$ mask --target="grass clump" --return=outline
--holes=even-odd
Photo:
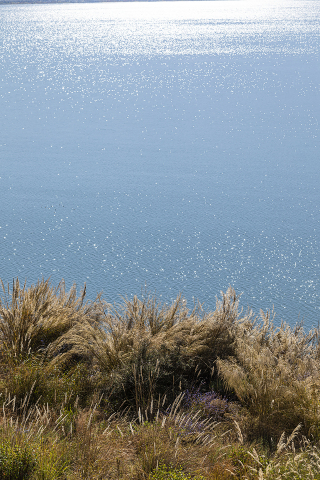
[[[85,301],[85,287],[78,297],[74,286],[66,293],[63,281],[55,289],[47,279],[28,287],[15,280],[11,288],[2,286],[0,305],[0,478],[43,480],[117,480],[121,479],[144,480],[177,479],[219,480],[242,479],[246,480],[311,479],[320,478],[320,401],[319,331],[315,329],[305,333],[301,324],[292,328],[284,323],[276,328],[272,314],[261,312],[260,318],[239,308],[239,298],[231,287],[221,295],[213,312],[205,312],[199,303],[190,311],[181,295],[170,305],[162,305],[152,296],[124,298],[119,305],[111,305],[100,296],[93,302]]]
[[[55,288],[50,285],[49,280],[42,280],[27,289],[25,283],[22,288],[18,279],[13,281],[12,290],[8,285],[7,289],[1,281],[3,294],[0,300],[0,332],[1,354],[3,361],[11,363],[17,363],[35,353],[45,354],[46,350],[55,340],[63,335],[74,325],[90,315],[91,311],[90,305],[84,303],[85,293],[85,288],[78,299],[76,295],[76,286],[72,288],[69,293],[65,293],[65,286],[63,281]]]
[[[301,324],[293,329],[283,323],[280,328],[276,328],[269,316],[262,314],[262,322],[252,326],[251,331],[236,339],[234,356],[227,359],[219,359],[217,363],[220,374],[224,380],[226,388],[233,390],[243,406],[247,409],[251,435],[266,438],[270,443],[279,437],[284,429],[288,432],[293,430],[298,424],[302,425],[304,434],[308,435],[313,430],[314,434],[318,435],[317,427],[319,420],[319,402],[318,398],[319,380],[318,340],[316,331],[304,334]]]

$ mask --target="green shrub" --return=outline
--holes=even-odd
[[[191,474],[184,473],[181,466],[179,467],[174,467],[171,465],[169,466],[161,464],[149,475],[149,480],[191,480],[193,477],[193,480],[206,480],[201,476],[192,477]]]
[[[31,476],[35,468],[35,463],[33,455],[26,445],[11,445],[11,443],[7,441],[3,441],[0,445],[0,478],[3,480],[28,480]]]

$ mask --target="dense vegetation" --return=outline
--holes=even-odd
[[[285,324],[275,328],[272,314],[262,312],[259,319],[239,308],[239,300],[231,287],[217,302],[215,312],[206,313],[199,304],[190,312],[180,295],[170,306],[158,304],[155,298],[147,295],[131,300],[124,298],[122,304],[114,306],[105,302],[100,295],[94,302],[85,302],[85,289],[78,298],[75,287],[66,293],[63,281],[56,289],[43,280],[27,289],[16,280],[10,288],[2,285],[3,292],[0,303],[0,393],[1,409],[0,432],[0,478],[5,480],[106,479],[168,480],[287,479],[320,479],[320,416],[319,389],[320,385],[319,338],[317,330],[305,333],[301,325],[291,328]]]

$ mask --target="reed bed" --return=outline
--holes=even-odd
[[[217,300],[214,312],[206,312],[199,303],[190,311],[181,295],[170,305],[160,304],[154,296],[144,295],[131,299],[125,298],[117,305],[108,304],[100,294],[93,303],[85,300],[85,287],[78,297],[75,286],[67,293],[63,281],[55,288],[45,279],[32,286],[21,285],[17,279],[8,288],[3,285],[0,307],[0,478],[5,480],[34,479],[147,480],[310,479],[320,479],[319,333],[317,329],[305,332],[301,323],[292,328],[284,323],[276,328],[273,312],[261,312],[259,318],[239,307],[239,298],[231,287]]]

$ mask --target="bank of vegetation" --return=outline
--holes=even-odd
[[[132,300],[124,298],[119,305],[110,305],[100,296],[93,302],[86,302],[84,290],[78,297],[75,286],[67,293],[63,282],[55,288],[45,279],[28,288],[16,281],[9,287],[2,285],[3,289],[0,306],[0,478],[4,480],[53,480],[60,479],[117,480],[124,479],[141,480],[314,479],[320,479],[320,396],[319,331],[304,332],[302,324],[292,328],[284,323],[276,329],[271,313],[261,313],[259,319],[239,308],[239,300],[231,286],[217,301],[215,312],[205,312],[199,304],[189,311],[184,300],[180,296],[170,305],[160,305],[155,297],[146,295]]]

